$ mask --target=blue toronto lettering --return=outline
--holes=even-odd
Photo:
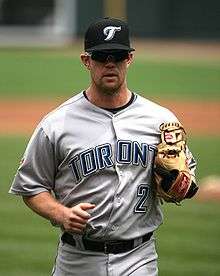
[[[132,143],[131,141],[120,140],[117,144],[117,152],[116,156],[117,162],[123,164],[127,164],[131,163],[132,153]]]
[[[132,164],[136,166],[140,165],[146,168],[149,164],[149,157],[150,151],[153,158],[151,155],[151,159],[154,158],[156,148],[155,146],[144,143],[139,144],[138,142],[134,141],[134,142],[127,140],[119,140],[116,146],[115,155],[113,159],[112,146],[109,144],[98,145],[97,147],[88,149],[85,151],[80,153],[75,156],[70,160],[69,165],[75,178],[76,182],[82,181],[82,176],[86,177],[87,176],[94,173],[98,170],[100,170],[114,166],[114,161],[113,163],[114,158],[118,164]]]
[[[109,167],[113,166],[113,163],[111,158],[112,156],[112,152],[111,145],[109,144],[104,144],[106,145],[101,145],[96,147],[96,154],[98,166],[99,169],[104,169],[105,167]]]
[[[95,151],[94,149],[90,149],[84,152],[79,155],[82,170],[82,174],[85,176],[86,176],[96,171],[97,169],[97,165],[95,155]]]
[[[141,164],[143,167],[147,167],[148,164],[147,159],[148,149],[148,145],[144,143],[141,144],[141,147],[138,142],[133,142],[133,164],[135,165],[139,165],[141,162]]]

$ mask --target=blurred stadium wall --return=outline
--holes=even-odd
[[[131,32],[133,37],[142,38],[173,38],[219,40],[220,36],[220,0],[186,0],[182,1],[170,0],[70,0],[0,0],[0,45],[42,45],[60,45],[71,42],[76,38],[81,38],[88,24],[95,19],[106,16],[112,16],[127,20],[131,27]]]

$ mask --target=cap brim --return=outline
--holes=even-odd
[[[104,44],[96,45],[96,46],[86,49],[87,52],[95,51],[108,50],[122,50],[131,51],[135,51],[135,49],[121,44],[111,43],[106,43]]]

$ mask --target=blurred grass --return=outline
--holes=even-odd
[[[159,61],[146,60],[142,61],[137,59],[131,67],[128,75],[130,88],[135,91],[140,91],[144,96],[152,98],[161,98],[173,100],[177,100],[181,99],[198,101],[207,99],[212,100],[220,100],[220,64],[201,63],[195,61],[190,63],[182,61]]]
[[[36,215],[33,214],[24,204],[20,198],[8,194],[8,191],[26,145],[27,138],[21,137],[0,137],[0,151],[2,157],[0,163],[0,181],[1,185],[0,194],[1,201],[0,202],[1,221],[0,234],[0,275],[11,276],[39,276],[50,275],[56,252],[56,231],[58,230],[51,227],[50,223]]]
[[[52,98],[68,97],[86,88],[89,83],[89,75],[87,71],[80,62],[79,53],[72,49],[55,50],[41,49],[0,49],[0,73],[1,77],[0,82],[0,98],[41,98]],[[129,70],[128,77],[128,83],[130,88],[135,91],[150,98],[158,97],[163,98],[177,99],[181,98],[189,100],[201,100],[205,99],[220,100],[220,62],[196,61],[182,61],[184,60],[174,61],[153,59],[149,57],[138,56],[138,51],[135,60]]]
[[[183,201],[181,208],[171,204],[163,204],[164,220],[164,225],[161,225],[157,233],[157,243],[159,259],[160,276],[183,276],[187,275],[194,276],[215,276],[220,275],[220,265],[219,261],[220,257],[219,236],[220,221],[219,220],[220,212],[219,203],[210,202],[204,203],[193,200]]]
[[[0,98],[38,98],[42,97],[47,98],[56,98],[63,97],[67,95],[70,96],[75,91],[81,91],[83,83],[87,83],[88,76],[83,73],[83,68],[78,57],[78,59],[71,56],[66,56],[58,51],[59,52],[51,53],[45,50],[21,51],[23,50],[0,50],[0,72],[1,76],[0,85]]]
[[[209,175],[219,175],[220,177],[220,146],[219,148],[220,140],[220,136],[209,136],[211,137],[205,136],[204,137],[198,136],[193,136],[188,138],[188,144],[192,153],[195,158],[197,162],[197,178],[200,180],[205,177]]]
[[[8,190],[22,155],[28,139],[27,137],[0,137],[0,150],[1,154],[0,169],[1,173],[0,178],[1,187],[0,192],[0,207],[1,217],[0,240],[0,275],[11,276],[43,276],[50,275],[56,252],[57,237],[59,230],[52,227],[49,222],[32,213],[23,203],[21,199],[12,195],[8,195]],[[220,257],[219,236],[220,223],[219,219],[220,213],[219,203],[204,203],[193,200],[186,200],[180,208],[172,204],[163,204],[164,216],[164,223],[157,232],[157,247],[159,255],[159,260],[160,276],[182,276],[187,274],[189,276],[215,276],[220,275],[220,265],[219,261]],[[202,138],[194,136],[189,141],[190,147],[197,159],[199,156],[198,173],[199,179],[211,174],[219,174],[219,163],[220,149],[219,147],[220,137],[204,137]]]

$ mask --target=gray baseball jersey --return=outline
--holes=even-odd
[[[130,105],[115,114],[107,110],[98,107],[89,102],[81,92],[64,103],[45,117],[40,123],[33,134],[25,152],[23,161],[18,170],[11,188],[10,192],[18,195],[31,196],[46,191],[52,191],[59,202],[70,207],[82,202],[94,203],[97,207],[89,212],[92,216],[85,231],[87,236],[101,240],[118,239],[133,239],[155,230],[162,222],[162,214],[159,203],[152,186],[152,172],[156,146],[160,141],[159,127],[161,123],[178,121],[172,112],[138,95]]]

